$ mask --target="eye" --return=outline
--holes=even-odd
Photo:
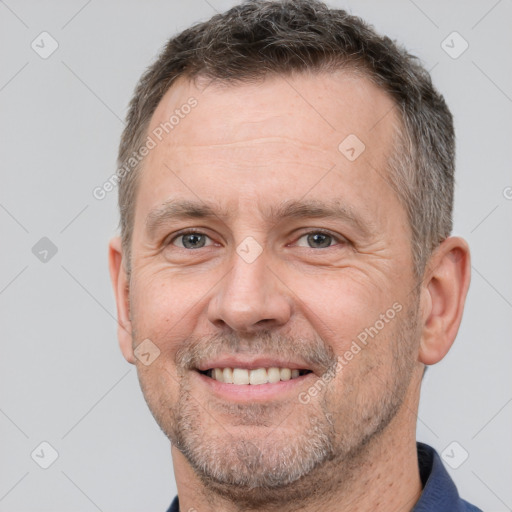
[[[334,236],[329,233],[321,231],[315,231],[302,235],[297,241],[296,245],[302,247],[307,247],[317,249],[327,248],[338,243],[343,241]],[[300,241],[304,240],[304,242]]]
[[[199,249],[212,244],[207,244],[208,239],[211,243],[211,239],[206,235],[202,233],[193,231],[182,233],[174,237],[170,242],[171,244],[181,248],[188,249]]]

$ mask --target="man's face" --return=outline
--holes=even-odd
[[[348,463],[404,409],[400,407],[412,387],[419,335],[416,328],[417,301],[414,286],[409,226],[405,212],[388,181],[387,160],[391,153],[393,127],[397,122],[391,99],[364,78],[341,74],[270,78],[257,85],[211,85],[205,89],[183,80],[169,89],[152,118],[149,134],[194,96],[198,103],[147,156],[138,186],[132,244],[132,272],[129,291],[134,346],[149,338],[161,353],[149,366],[137,361],[140,382],[149,407],[164,432],[198,476],[219,489],[277,488],[333,464]],[[214,375],[231,375],[231,367],[237,383],[219,382]],[[289,370],[247,370],[274,367],[296,370],[289,381]],[[337,371],[325,374],[338,362]],[[254,384],[239,384],[249,377]]]

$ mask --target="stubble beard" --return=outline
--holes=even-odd
[[[412,305],[403,318],[396,318],[387,335],[393,340],[392,368],[379,377],[380,361],[369,358],[360,373],[342,371],[343,387],[341,398],[334,402],[333,388],[328,386],[320,399],[309,404],[255,403],[244,405],[216,403],[192,395],[189,380],[185,377],[180,380],[177,403],[167,403],[163,395],[157,397],[141,378],[141,385],[148,405],[160,427],[175,447],[180,450],[210,495],[230,500],[244,510],[254,510],[264,506],[275,508],[294,502],[303,505],[319,496],[350,485],[368,459],[367,455],[402,406],[412,377],[417,343],[418,303]],[[337,378],[330,383],[335,386]]]

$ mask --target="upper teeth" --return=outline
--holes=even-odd
[[[254,385],[279,382],[280,380],[285,381],[299,377],[300,374],[298,369],[280,368],[274,366],[269,368],[248,369],[238,368],[215,368],[208,371],[208,375],[212,378],[220,382],[229,383],[239,385],[245,385],[249,384]]]

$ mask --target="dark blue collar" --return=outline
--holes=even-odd
[[[437,452],[431,447],[418,441],[417,445],[420,476],[423,486],[423,491],[412,512],[482,512],[481,510],[465,501],[460,498],[458,492],[454,483],[444,466]]]
[[[443,465],[439,456],[435,450],[428,445],[418,442],[417,446],[419,467],[423,490],[420,498],[412,510],[412,512],[482,512],[481,510],[465,501],[460,498],[456,486]],[[167,512],[179,512],[179,503],[178,496],[176,496],[170,506]]]

